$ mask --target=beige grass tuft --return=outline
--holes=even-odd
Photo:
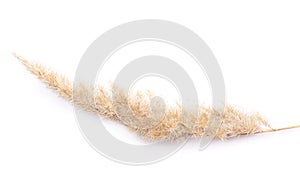
[[[162,140],[166,141],[175,140],[187,137],[201,137],[209,121],[210,117],[217,116],[222,122],[215,137],[222,140],[243,135],[247,135],[260,133],[271,132],[300,127],[300,126],[294,126],[276,129],[272,129],[266,120],[258,113],[250,114],[242,112],[238,109],[232,106],[227,105],[223,111],[216,111],[208,107],[202,106],[199,109],[199,115],[194,114],[194,112],[182,110],[180,105],[170,108],[164,113],[164,118],[157,117],[161,111],[159,105],[155,105],[154,110],[151,110],[149,103],[146,101],[152,96],[147,93],[138,93],[134,95],[127,96],[119,89],[115,85],[108,88],[101,86],[89,87],[82,83],[77,85],[73,89],[73,83],[62,75],[44,67],[38,63],[30,62],[17,54],[13,54],[27,69],[50,88],[57,92],[60,96],[73,103],[78,107],[82,109],[124,124],[130,129],[134,131],[147,140]],[[130,105],[130,109],[134,114],[128,116],[128,112],[127,103]],[[113,91],[117,97],[114,103],[111,97]]]

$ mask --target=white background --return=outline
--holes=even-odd
[[[16,52],[29,59],[35,60],[52,67],[72,78],[80,58],[92,41],[109,29],[123,23],[135,20],[150,18],[170,20],[183,25],[194,31],[209,45],[219,62],[224,74],[228,103],[240,106],[247,111],[258,111],[268,118],[272,126],[277,127],[300,124],[299,104],[300,98],[299,73],[300,47],[300,2],[287,0],[273,1],[261,0],[243,1],[239,0],[181,1],[170,0],[134,1],[47,1],[12,1],[0,2],[0,63],[1,83],[0,106],[1,110],[0,129],[0,181],[98,181],[103,180],[142,181],[195,181],[270,181],[274,180],[299,181],[300,149],[299,145],[300,129],[237,138],[226,141],[215,141],[203,152],[198,151],[198,141],[192,141],[176,154],[161,162],[146,166],[128,166],[114,162],[100,155],[89,146],[82,136],[75,121],[72,106],[48,89],[31,75],[12,57],[11,52]]]

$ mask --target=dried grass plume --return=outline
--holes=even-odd
[[[51,70],[38,63],[31,62],[14,53],[13,55],[35,76],[50,88],[58,93],[62,97],[82,109],[96,114],[103,117],[119,122],[125,125],[131,130],[136,132],[145,139],[150,140],[158,140],[169,141],[189,137],[199,137],[203,136],[205,128],[212,116],[217,116],[222,122],[214,138],[222,140],[243,135],[247,135],[270,132],[300,127],[299,125],[284,128],[272,129],[266,120],[258,113],[245,113],[232,106],[226,105],[223,111],[217,111],[208,107],[200,106],[198,114],[187,110],[182,110],[181,104],[170,108],[164,113],[162,118],[156,116],[161,115],[159,103],[154,109],[150,109],[150,105],[147,101],[147,98],[151,97],[151,93],[145,92],[140,92],[134,95],[126,96],[117,86],[113,85],[108,88],[100,85],[91,87],[83,83],[79,83],[74,86],[72,82],[62,75]],[[132,116],[122,117],[130,111],[128,111],[127,102],[133,114]],[[113,101],[111,97],[112,91],[118,97]]]

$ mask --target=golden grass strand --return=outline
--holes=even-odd
[[[300,128],[300,125],[292,125],[294,126],[289,126],[285,127],[272,129],[266,130],[261,131],[254,134],[264,133],[267,133],[280,131],[287,130],[291,129]]]

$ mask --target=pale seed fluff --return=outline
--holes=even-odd
[[[155,105],[152,110],[148,101],[151,96],[151,92],[138,92],[138,94],[126,96],[115,84],[108,88],[101,85],[90,87],[82,83],[74,84],[62,75],[50,70],[38,63],[31,62],[16,54],[13,54],[27,69],[50,88],[58,93],[62,97],[71,102],[78,107],[82,109],[96,114],[102,117],[119,122],[125,125],[131,130],[137,133],[146,140],[152,140],[171,141],[189,137],[201,137],[211,121],[212,117],[217,118],[221,121],[219,125],[214,128],[213,136],[217,139],[226,139],[243,135],[262,133],[300,127],[300,126],[294,126],[277,129],[272,129],[266,120],[259,113],[246,113],[241,111],[235,107],[228,105],[221,112],[204,106],[200,106],[198,112],[194,112],[189,110],[184,110],[180,104],[169,108],[163,112],[163,118],[159,104]],[[116,97],[112,101],[111,94],[113,92]]]

